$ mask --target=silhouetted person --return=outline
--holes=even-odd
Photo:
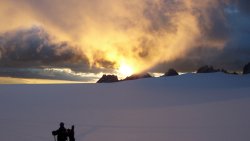
[[[66,141],[67,139],[67,132],[65,126],[64,128],[64,124],[62,121],[60,124],[60,128],[58,130],[54,131],[52,131],[52,135],[56,136],[57,134],[57,141]]]
[[[74,125],[71,127],[72,128],[67,130],[69,139],[69,141],[75,141],[74,132]]]

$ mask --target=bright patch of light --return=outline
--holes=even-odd
[[[118,71],[121,75],[125,76],[129,76],[133,74],[133,70],[132,67],[131,67],[127,65],[123,64],[124,65],[121,65]]]
[[[156,77],[160,77],[164,75],[164,73],[149,73],[153,76]]]

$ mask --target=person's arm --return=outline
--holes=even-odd
[[[55,135],[53,136],[58,135],[58,130],[54,131],[52,131],[52,135]]]

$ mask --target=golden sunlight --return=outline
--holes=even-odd
[[[133,68],[125,64],[122,64],[119,69],[118,71],[121,75],[125,76],[129,76],[133,74],[134,72]]]

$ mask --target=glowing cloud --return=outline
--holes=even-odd
[[[125,75],[146,71],[160,63],[167,62],[186,57],[188,52],[198,47],[215,48],[221,50],[228,41],[228,29],[225,7],[235,4],[240,6],[240,1],[237,2],[229,0],[133,0],[126,1],[122,0],[73,0],[69,1],[55,0],[27,0],[23,1],[17,0],[2,0],[0,7],[0,32],[3,33],[12,30],[23,28],[31,27],[35,25],[41,27],[53,37],[53,43],[66,42],[81,49],[82,54],[86,55],[90,67],[96,67],[116,70]]]

